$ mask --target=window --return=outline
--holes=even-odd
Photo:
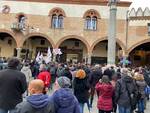
[[[52,17],[52,28],[63,28],[63,15],[58,15],[54,14]]]
[[[150,37],[150,23],[148,23],[148,34]]]
[[[97,11],[93,10],[89,10],[91,11],[87,11],[84,16],[85,20],[85,29],[90,30],[97,30],[98,17],[99,19],[100,17]]]
[[[63,11],[60,9],[55,9],[53,10],[51,11],[53,12],[49,12],[52,14],[51,27],[56,29],[60,29],[63,28],[64,15],[65,15]]]
[[[86,29],[89,30],[96,30],[97,28],[97,17],[91,17],[87,16],[86,21]]]
[[[20,30],[25,30],[26,25],[25,27],[26,17],[23,15],[19,15],[18,17],[18,21],[19,25],[18,23],[19,27]]]

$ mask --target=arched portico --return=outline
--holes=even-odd
[[[28,35],[27,35],[22,42],[22,48],[21,46],[22,50],[22,57],[28,58],[32,58],[32,59],[36,57],[37,53],[38,52],[44,53],[42,54],[45,56],[46,56],[48,48],[49,47],[51,48],[51,52],[52,50],[55,46],[53,40],[51,39],[46,35],[39,33],[33,33]]]
[[[16,56],[15,52],[15,48],[17,48],[17,42],[15,36],[16,35],[12,32],[7,30],[1,29],[0,30],[0,57],[4,57],[8,58],[11,57]]]
[[[91,54],[92,52],[92,63],[107,63],[107,56],[108,42],[107,37],[105,37],[100,39],[99,39],[94,42],[90,48]],[[116,39],[116,45],[117,43],[116,50],[116,58],[119,60],[122,56],[123,58],[123,56],[125,53],[125,47],[123,43],[118,39]]]
[[[137,66],[146,65],[150,65],[150,45],[149,47],[150,43],[150,39],[146,39],[144,40],[143,40],[135,44],[128,49],[128,53],[131,61],[133,63],[131,64]]]
[[[87,41],[82,37],[74,35],[68,35],[70,36],[66,36],[60,39],[56,45],[56,48],[61,48],[63,54],[61,55],[60,60],[60,61],[64,62],[66,61],[71,62],[69,61],[73,62],[71,61],[76,62],[84,62],[82,61],[86,62],[88,53],[90,48],[90,47]]]

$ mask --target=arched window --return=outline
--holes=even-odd
[[[58,28],[58,17],[55,13],[53,16],[52,14],[52,28]]]
[[[57,28],[55,29],[59,28],[63,28],[64,14],[65,13],[61,10],[59,9],[55,9],[50,12],[52,16],[52,20],[51,18],[52,22],[51,20],[51,27],[53,28]]]
[[[87,12],[86,12],[84,16],[85,20],[85,29],[90,30],[97,30],[97,22],[99,15],[96,11],[92,10],[91,10]]]
[[[18,20],[18,26],[20,30],[25,30],[26,24],[26,19],[27,19],[25,15],[23,14],[19,14],[17,18]]]

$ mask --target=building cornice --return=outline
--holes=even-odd
[[[136,16],[134,17],[129,17],[130,20],[150,20],[150,16]]]
[[[88,5],[100,5],[104,6],[108,5],[108,1],[106,0],[4,0],[7,1],[16,1],[20,2],[18,1],[22,2],[20,1],[29,2],[34,2],[49,3],[56,3],[69,4],[73,4]],[[123,7],[129,7],[130,6],[132,2],[126,1],[122,1],[120,2],[116,5]]]

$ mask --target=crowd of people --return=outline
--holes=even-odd
[[[93,102],[97,97],[97,113],[117,113],[117,111],[120,113],[131,113],[135,112],[139,113],[143,113],[146,108],[146,103],[149,99],[150,87],[150,71],[148,67],[128,67],[101,65],[98,64],[92,65],[81,63],[71,64],[73,63],[58,63],[52,62],[47,65],[44,61],[39,64],[38,62],[34,61],[33,62],[27,61],[22,63],[16,58],[9,59],[7,64],[7,68],[0,71],[0,113],[63,113],[87,113],[83,110],[86,104],[90,113],[93,108]]]

